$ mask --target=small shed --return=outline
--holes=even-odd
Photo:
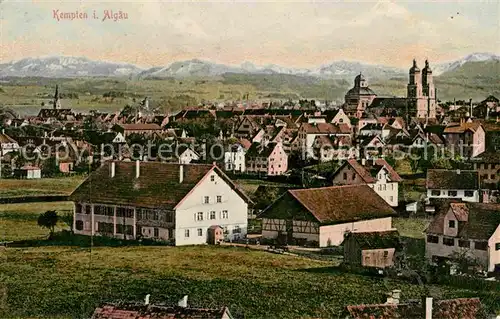
[[[41,178],[41,170],[39,167],[35,166],[24,166],[20,168],[15,170],[14,173],[17,178],[33,179],[37,179]]]
[[[219,243],[223,241],[224,237],[224,231],[222,227],[217,225],[213,225],[208,228],[208,243],[214,245]]]
[[[395,252],[400,249],[401,246],[399,238],[399,234],[397,230],[388,230],[390,231],[370,232],[352,232],[347,234],[344,240],[344,262],[349,265],[366,267],[383,268],[394,266],[394,260]]]

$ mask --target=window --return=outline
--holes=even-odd
[[[427,242],[430,243],[439,243],[439,237],[437,236],[431,235],[427,235]]]
[[[480,250],[487,250],[487,245],[489,244],[485,241],[479,241],[481,242],[477,242],[473,243],[476,245],[474,245],[475,249]]]
[[[500,250],[500,243],[496,243],[495,245],[495,249],[496,251]]]
[[[455,228],[455,220],[449,220],[449,228]]]
[[[390,195],[389,200],[391,203],[394,199],[394,197],[392,196],[391,197]]]
[[[447,237],[443,238],[443,244],[447,246],[454,246],[454,239],[452,238],[445,238]]]
[[[474,196],[474,192],[472,191],[465,191],[464,193],[465,197],[472,197]]]
[[[75,224],[76,230],[80,230],[79,231],[83,230],[83,221],[81,220],[77,220]]]
[[[227,210],[223,210],[222,213],[222,219],[228,219],[228,211]]]
[[[91,214],[91,206],[89,205],[85,205],[85,214]]]
[[[210,177],[211,182],[214,182],[215,181],[215,177],[216,176],[212,175]]]
[[[222,196],[217,196],[217,203],[221,203],[222,201]]]
[[[216,218],[216,213],[215,211],[211,211],[209,216],[210,220],[215,220]]]
[[[134,210],[130,208],[118,207],[117,208],[117,217],[133,218]]]
[[[235,226],[233,230],[233,234],[237,234],[241,233],[241,230],[240,226]]]
[[[384,185],[386,184],[382,185],[384,192],[386,189],[386,185]]]
[[[470,241],[468,240],[459,240],[458,245],[459,243],[459,247],[466,248],[470,248]]]
[[[199,221],[203,221],[203,212],[198,212],[196,215],[196,220]]]
[[[209,196],[204,196],[204,202],[205,204],[209,204]]]
[[[431,193],[432,196],[440,196],[440,191],[438,190],[432,190]]]
[[[132,225],[128,225],[118,224],[116,225],[117,231],[117,233],[129,235],[133,235],[133,227]]]
[[[383,254],[384,258],[386,258],[388,257],[388,251],[384,251],[384,256]]]
[[[347,180],[347,173],[343,173],[343,179],[346,180]]]
[[[457,196],[457,191],[448,191],[448,196],[453,196],[453,197]]]
[[[203,234],[203,230],[200,228],[199,227],[197,231],[198,235],[198,236],[202,236]]]
[[[186,229],[185,232],[185,237],[188,238],[190,236],[189,229]]]
[[[353,172],[352,176],[352,180],[355,180],[356,176]]]
[[[490,177],[490,179],[495,179],[495,174],[491,174]]]
[[[154,237],[158,238],[159,236],[159,229],[158,228],[154,228]]]

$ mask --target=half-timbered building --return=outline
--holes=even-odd
[[[384,231],[392,229],[392,218],[396,213],[373,189],[366,185],[346,185],[309,189],[301,189],[289,190],[261,213],[262,221],[262,238],[267,239],[274,239],[285,238],[288,243],[295,242],[299,244],[315,244],[321,247],[340,245],[344,239],[344,235],[348,232],[357,231]]]

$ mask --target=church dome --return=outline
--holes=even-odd
[[[361,73],[355,77],[355,83],[358,83],[362,81],[365,81],[365,78],[364,77]]]
[[[348,96],[368,95],[376,95],[375,92],[368,87],[353,87],[355,88],[351,88],[346,94]]]

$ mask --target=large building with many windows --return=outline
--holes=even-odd
[[[113,161],[104,165],[91,174],[70,196],[70,200],[74,202],[74,229],[76,234],[106,236],[127,239],[147,238],[172,242],[176,245],[191,245],[207,243],[211,229],[223,228],[225,240],[234,240],[246,237],[249,198],[215,165],[192,164],[178,164],[151,162],[125,162]]]

